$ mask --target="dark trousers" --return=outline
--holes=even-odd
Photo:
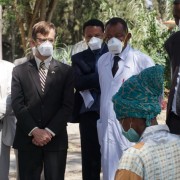
[[[169,116],[169,118],[167,122],[167,124],[169,128],[171,133],[175,134],[180,135],[180,117],[175,114],[172,112],[171,112]]]
[[[97,121],[99,118],[99,114],[96,112],[86,112],[88,113],[83,113],[80,117],[80,128],[81,144],[82,164],[82,172],[83,180],[100,180],[101,162],[100,146],[98,141],[97,128]]]
[[[42,149],[38,149],[38,150],[31,152],[33,151],[22,151],[18,150],[19,170],[19,174],[20,180],[40,180],[41,173],[44,166],[44,174],[45,180],[64,180],[64,177],[66,164],[67,150],[56,151],[50,152],[52,151],[45,151]]]

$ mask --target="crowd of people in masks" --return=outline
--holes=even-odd
[[[161,100],[163,95],[164,69],[161,65],[155,65],[154,61],[147,55],[133,48],[129,42],[131,36],[126,21],[119,17],[113,17],[105,23],[97,19],[91,19],[85,22],[82,28],[87,48],[73,54],[71,58],[72,62],[71,67],[53,58],[53,47],[56,35],[56,29],[53,23],[41,21],[33,25],[31,44],[33,53],[32,57],[23,59],[20,63],[16,61],[16,66],[0,59],[0,67],[3,74],[0,78],[0,136],[1,140],[0,151],[0,180],[8,180],[10,155],[10,146],[17,150],[18,170],[19,180],[40,180],[42,175],[45,180],[65,180],[65,173],[68,144],[67,123],[79,123],[81,146],[82,168],[82,180],[101,180],[100,173],[102,172],[103,180],[119,180],[164,179],[175,180],[180,178],[180,122],[179,109],[180,105],[179,94],[179,53],[178,48],[179,32],[172,35],[165,43],[165,47],[168,53],[172,66],[172,84],[168,104],[167,125],[158,125],[156,117],[161,111]],[[177,25],[179,25],[180,13],[180,0],[174,0],[173,13]]]

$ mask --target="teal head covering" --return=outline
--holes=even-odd
[[[161,108],[159,99],[162,94],[163,90],[163,77],[164,69],[161,65],[157,65],[152,67],[151,67],[144,70],[139,74],[133,76],[123,83],[123,84],[117,93],[114,95],[112,100],[114,104],[114,109],[118,120],[126,118],[142,118],[146,119],[146,125],[148,126],[150,125],[150,121],[154,118],[161,112]]]

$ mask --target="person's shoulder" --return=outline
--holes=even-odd
[[[85,49],[87,50],[84,50],[73,55],[72,56],[72,60],[74,60],[79,59],[79,58],[84,56],[88,54],[88,53],[92,53],[89,49]]]
[[[178,31],[173,33],[167,38],[167,39],[164,44],[165,46],[166,48],[166,46],[175,42],[179,40],[180,36],[180,31]]]
[[[14,64],[13,63],[6,60],[0,60],[0,63],[4,65],[5,66],[10,67],[14,67]]]
[[[80,52],[79,52],[71,56],[71,59],[73,62],[77,60],[84,55],[84,51]],[[86,50],[85,49],[85,51],[86,51]]]
[[[99,71],[105,69],[103,67],[107,64],[108,64],[111,58],[112,54],[109,52],[104,53],[103,56],[102,54],[98,60],[98,71],[101,72]]]
[[[14,67],[14,71],[26,71],[26,68],[29,64],[32,64],[34,60],[35,61],[34,59],[31,59],[24,62],[23,63],[20,63],[18,65],[15,65],[15,67]],[[36,63],[34,62],[34,63]]]
[[[136,144],[132,147],[139,150],[143,148],[144,144],[144,142],[140,142]]]
[[[28,58],[27,57],[24,57],[16,59],[14,61],[15,66],[22,64],[28,61]]]
[[[14,68],[14,64],[11,62],[4,60],[0,60],[0,67],[4,69],[5,69],[7,70],[5,71],[12,72],[13,68]]]
[[[180,37],[180,31],[178,31],[173,33],[172,33],[168,39],[173,39],[179,37]]]
[[[145,143],[144,142],[140,142],[138,143],[133,146],[129,148],[123,153],[124,157],[129,156],[129,154],[132,154],[136,156],[141,155],[144,150],[145,146]]]
[[[102,54],[99,59],[98,61],[108,61],[112,55],[110,52],[105,52],[107,53]]]
[[[135,56],[137,61],[142,62],[147,62],[148,61],[152,63],[153,65],[154,63],[154,62],[150,56],[143,52],[137,49],[133,49],[133,52]]]
[[[52,59],[52,62],[61,69],[66,70],[67,70],[67,71],[72,69],[73,68],[69,65],[55,59]]]

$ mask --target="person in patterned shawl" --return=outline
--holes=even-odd
[[[117,118],[120,122],[122,129],[122,133],[129,141],[137,143],[134,146],[126,150],[123,155],[119,163],[119,166],[115,176],[115,180],[122,180],[126,179],[131,180],[142,180],[158,179],[160,180],[167,179],[171,180],[180,179],[180,169],[179,165],[180,159],[180,136],[169,133],[169,129],[167,125],[164,124],[158,125],[156,118],[161,111],[160,103],[159,98],[162,94],[163,90],[163,76],[164,70],[162,66],[158,65],[151,67],[144,70],[138,75],[133,76],[126,81],[124,83],[119,90],[113,97],[114,109],[116,113]]]

